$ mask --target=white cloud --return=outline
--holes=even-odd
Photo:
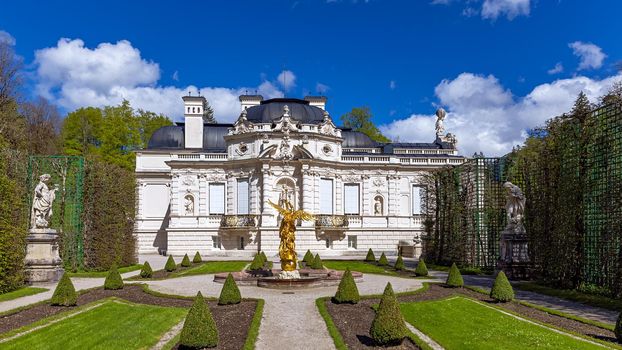
[[[317,93],[322,95],[327,93],[330,88],[328,85],[318,82],[316,85],[316,91]]]
[[[175,71],[174,72],[171,78],[175,81],[179,81],[179,74],[177,70]]]
[[[0,30],[0,43],[3,43],[11,46],[15,45],[16,41],[14,37],[9,33],[3,30]]]
[[[597,69],[601,67],[605,58],[608,56],[603,53],[600,47],[591,43],[587,43],[579,41],[574,41],[576,42],[569,43],[568,46],[573,49],[573,54],[581,59],[577,70],[593,69]]]
[[[530,0],[485,0],[482,6],[481,14],[482,18],[496,20],[500,16],[506,16],[510,20],[511,20],[518,16],[523,15],[527,16],[530,12]]]
[[[397,86],[395,81],[393,80],[392,79],[389,83],[389,88],[392,90],[396,89]]]
[[[287,91],[296,86],[296,77],[294,73],[292,71],[288,70],[284,70],[278,75],[277,80],[282,87]]]
[[[141,58],[139,49],[134,48],[129,41],[120,41],[115,44],[103,43],[92,49],[85,46],[82,40],[60,39],[56,46],[35,51],[35,62],[38,93],[69,110],[87,106],[95,106],[116,105],[124,99],[129,100],[134,108],[140,108],[164,114],[174,119],[183,116],[183,104],[181,97],[191,92],[194,96],[200,91],[214,108],[215,116],[219,122],[233,122],[239,114],[240,106],[238,99],[239,95],[255,90],[265,98],[282,97],[284,93],[271,82],[266,80],[256,87],[229,88],[225,87],[201,87],[191,86],[181,87],[157,85],[160,75],[159,64]]]
[[[522,97],[515,96],[492,75],[486,76],[464,73],[452,80],[444,80],[436,87],[435,91],[441,105],[445,106],[448,111],[446,122],[446,130],[456,135],[458,139],[458,146],[462,154],[467,155],[482,151],[488,156],[499,156],[511,151],[512,147],[525,141],[527,130],[544,124],[546,120],[570,110],[573,103],[580,91],[584,91],[588,97],[593,101],[605,93],[614,82],[622,80],[622,74],[613,76],[600,80],[579,76],[567,79],[561,79],[534,87],[530,93]],[[433,141],[435,116],[431,114],[414,114],[409,117],[380,126],[381,131],[390,138],[414,142]]]
[[[557,62],[554,67],[548,70],[547,73],[551,75],[556,74],[563,72],[564,68],[561,62]]]

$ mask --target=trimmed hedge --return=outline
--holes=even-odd
[[[427,267],[423,258],[420,258],[417,266],[415,270],[415,274],[418,276],[428,276],[429,273]]]
[[[191,263],[189,258],[187,254],[185,254],[182,260],[181,265],[183,267],[187,267],[191,266]]]
[[[388,260],[384,252],[383,252],[381,256],[378,261],[378,265],[381,266],[388,266],[389,264]]]
[[[614,331],[616,337],[618,341],[618,342],[622,342],[622,313],[620,313],[616,322],[615,328]]]
[[[322,269],[323,267],[323,263],[319,255],[320,254],[316,254],[314,259],[310,267],[312,269]]]
[[[140,272],[140,276],[143,278],[151,278],[153,274],[152,268],[151,268],[149,263],[147,262],[149,261],[145,261],[142,268]]]
[[[170,254],[165,265],[165,270],[168,272],[176,271],[177,267],[176,263],[171,255]]]
[[[304,262],[306,267],[310,267],[312,265],[314,258],[314,257],[310,250],[307,250],[307,251],[304,256],[303,261]]]
[[[266,255],[262,250],[260,253],[262,259],[265,265],[266,262],[268,262],[268,259]]]
[[[202,258],[199,252],[197,251],[194,256],[192,262],[196,264],[200,263],[202,262]]]
[[[192,305],[184,322],[183,328],[180,335],[179,343],[183,347],[198,349],[208,347],[216,347],[218,343],[218,333],[216,324],[208,307],[200,291],[199,291],[196,296]]]
[[[116,290],[123,289],[124,284],[121,276],[117,269],[116,265],[113,265],[109,271],[104,283],[104,289],[109,290]]]
[[[264,264],[261,254],[256,254],[251,263],[249,267],[250,272],[251,271],[255,271],[262,270],[264,266]]]
[[[77,303],[77,295],[74,287],[67,273],[64,273],[55,289],[54,293],[51,299],[51,305],[60,306],[75,306]]]
[[[399,255],[394,266],[394,269],[400,271],[404,270],[405,268],[405,267],[402,256],[400,255]]]
[[[229,273],[225,281],[219,297],[218,304],[221,305],[239,304],[241,301],[241,294],[239,289],[231,273]]]
[[[497,275],[491,289],[490,297],[499,302],[506,302],[510,301],[514,299],[514,293],[513,289],[504,272],[500,271]]]
[[[336,293],[332,300],[334,303],[341,304],[346,303],[355,304],[360,301],[360,297],[359,292],[351,272],[349,268],[347,268],[342,277]]]
[[[370,247],[369,249],[366,256],[365,261],[370,262],[376,262],[376,259],[373,251]]]
[[[464,284],[462,276],[460,272],[455,263],[453,263],[449,271],[448,278],[447,276],[446,284],[447,286],[456,288],[457,287],[463,287]]]
[[[403,316],[402,315],[396,297],[393,292],[391,284],[387,283],[381,300],[372,323],[370,331],[371,338],[379,345],[393,345],[401,343],[408,333]]]

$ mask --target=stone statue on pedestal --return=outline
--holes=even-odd
[[[506,182],[502,185],[507,194],[506,208],[507,224],[501,235],[499,248],[500,252],[497,268],[504,271],[509,278],[514,279],[523,279],[529,277],[529,272],[530,260],[528,252],[528,243],[526,234],[526,230],[523,223],[525,209],[526,199],[520,188],[510,182]]]
[[[58,189],[58,185],[54,185],[54,189],[49,189],[48,183],[52,177],[48,174],[44,174],[39,177],[39,182],[34,191],[33,201],[31,215],[31,228],[48,228],[50,219],[52,215],[52,205],[55,199],[55,194]]]

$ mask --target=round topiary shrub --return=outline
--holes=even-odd
[[[77,303],[77,295],[74,286],[66,272],[64,273],[55,289],[54,293],[51,299],[51,305],[60,306],[75,306]]]
[[[342,277],[336,293],[332,299],[334,303],[341,304],[346,303],[355,304],[359,302],[360,298],[359,292],[351,272],[348,267]]]
[[[183,267],[187,267],[191,266],[191,263],[189,258],[187,254],[185,254],[182,260],[181,265]]]
[[[143,278],[151,278],[153,274],[152,268],[151,268],[149,263],[147,262],[149,261],[145,261],[140,272],[140,276]]]
[[[428,272],[429,274],[427,267],[423,258],[420,258],[417,266],[415,270],[415,274],[418,276],[428,276]]]
[[[365,261],[370,262],[376,262],[376,259],[373,251],[370,247],[369,249],[366,256]]]
[[[202,262],[202,258],[199,252],[197,251],[194,256],[192,262],[196,264],[200,263]]]
[[[316,254],[314,259],[310,267],[312,269],[323,269],[323,263],[319,255],[320,254]]]
[[[104,283],[104,289],[109,290],[116,290],[123,289],[124,284],[121,276],[117,269],[116,265],[113,265],[109,271]]]
[[[231,273],[229,273],[226,279],[220,294],[218,302],[219,305],[224,305],[237,304],[241,302],[241,294],[239,289]]]
[[[218,343],[218,333],[216,324],[208,307],[200,291],[198,292],[184,322],[183,328],[180,335],[179,343],[183,347],[198,349],[208,347],[216,347]]]
[[[396,298],[393,292],[391,284],[387,283],[370,330],[370,336],[377,344],[382,346],[400,344],[408,333],[408,332]]]
[[[453,263],[449,271],[449,273],[446,281],[446,285],[450,287],[456,288],[459,287],[463,287],[464,284],[462,276],[460,272],[455,263]]]
[[[304,262],[306,267],[310,267],[312,265],[314,258],[313,254],[308,249],[303,258],[303,262]]]
[[[622,343],[622,313],[620,313],[616,322],[615,328],[614,331],[616,337],[618,341]]]
[[[402,256],[400,255],[398,255],[398,257],[395,263],[394,268],[396,270],[401,271],[405,269],[405,267]]]
[[[506,302],[510,301],[514,299],[514,293],[513,289],[504,272],[500,271],[497,275],[491,289],[490,296],[493,299],[499,302]]]
[[[165,270],[168,272],[176,271],[177,267],[176,263],[171,255],[170,254],[165,265]]]
[[[389,264],[388,260],[384,252],[381,255],[381,256],[378,261],[378,265],[381,266],[388,266]]]

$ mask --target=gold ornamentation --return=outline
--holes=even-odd
[[[313,215],[301,210],[295,210],[291,203],[285,199],[284,204],[284,208],[270,201],[267,202],[278,211],[282,216],[279,232],[280,241],[279,252],[279,256],[281,260],[281,269],[284,271],[295,271],[297,264],[297,255],[295,249],[295,241],[296,221],[300,219],[308,221],[314,219]]]

